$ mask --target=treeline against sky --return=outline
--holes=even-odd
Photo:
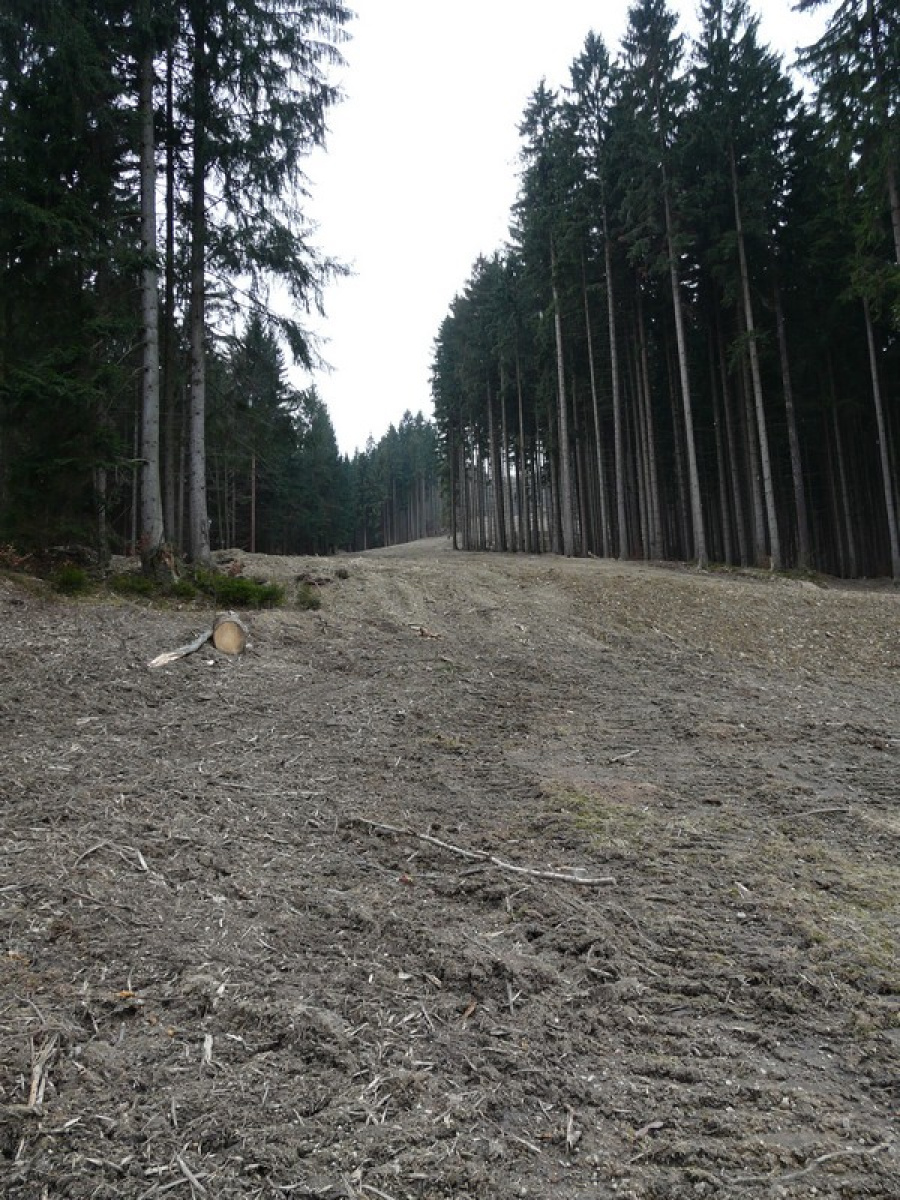
[[[434,530],[437,488],[433,431],[411,415],[352,460],[339,456],[329,416],[314,391],[299,392],[289,385],[284,352],[308,368],[318,360],[300,322],[341,267],[319,254],[305,216],[307,155],[324,144],[326,114],[339,97],[330,81],[351,12],[336,0],[253,0],[137,0],[56,0],[51,4],[7,0],[0,9],[0,540],[26,549],[55,544],[88,544],[105,559],[111,551],[139,550],[150,570],[167,545],[202,563],[215,545],[298,552],[370,545]],[[292,316],[269,302],[272,295],[289,297]]]
[[[744,0],[703,0],[697,39],[686,45],[664,0],[638,0],[617,54],[591,33],[558,92],[540,83],[523,113],[520,186],[507,247],[475,264],[465,290],[455,297],[435,341],[432,393],[451,483],[453,539],[462,547],[722,562],[900,578],[897,505],[900,452],[900,5],[894,0],[831,0],[826,33],[800,56],[801,77],[760,41],[758,20]]]

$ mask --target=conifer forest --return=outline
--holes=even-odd
[[[323,288],[344,268],[320,253],[305,215],[307,157],[324,144],[327,114],[339,97],[329,75],[340,60],[351,11],[337,0],[304,0],[300,5],[232,3],[221,0],[132,4],[60,0],[40,5],[10,0],[0,10],[0,543],[28,550],[57,543],[95,547],[100,557],[139,550],[149,565],[164,544],[203,564],[213,547],[236,546],[261,552],[326,553],[342,545],[363,547],[435,533],[441,516],[433,427],[410,413],[353,459],[339,453],[329,414],[315,390],[292,387],[288,367],[315,365],[319,351],[304,329],[303,314],[322,305]]]
[[[316,366],[320,352],[303,323],[345,267],[320,251],[307,214],[309,154],[326,146],[328,113],[341,99],[333,80],[354,15],[340,0],[158,3],[5,0],[0,26],[0,542],[23,548],[71,542],[153,558],[166,546],[201,564],[217,546],[276,553],[322,553],[394,543],[447,530],[458,548],[759,566],[899,579],[900,397],[900,7],[895,0],[798,0],[797,9],[828,7],[826,32],[791,63],[765,46],[748,0],[704,0],[690,40],[664,0],[636,0],[618,48],[589,32],[559,87],[538,81],[522,113],[519,187],[506,246],[479,258],[435,335],[432,378],[433,421],[410,413],[351,458],[339,452],[329,413],[314,389],[293,387],[290,368]]]
[[[639,0],[617,53],[591,33],[572,63],[568,83],[555,90],[540,82],[521,118],[521,176],[508,247],[478,261],[440,328],[434,359],[434,407],[452,483],[454,540],[462,547],[724,563],[818,570],[843,576],[900,575],[897,490],[900,455],[900,184],[900,6],[890,0],[847,0],[833,5],[825,36],[801,53],[797,72],[761,42],[757,17],[745,0],[703,0],[696,39],[687,44],[663,0]],[[799,9],[820,7],[820,0],[800,0]]]

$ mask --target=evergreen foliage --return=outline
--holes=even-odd
[[[821,41],[801,55],[816,88],[805,101],[783,61],[760,41],[758,20],[746,0],[702,0],[698,39],[688,47],[665,0],[636,0],[617,57],[592,32],[572,65],[570,85],[559,95],[541,81],[523,111],[520,192],[511,216],[509,245],[490,259],[480,258],[437,333],[433,362],[433,398],[448,476],[454,544],[467,548],[539,550],[818,569],[842,575],[900,574],[896,477],[900,460],[900,209],[896,176],[900,104],[896,5],[886,0],[840,0]]]

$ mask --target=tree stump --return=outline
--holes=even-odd
[[[238,655],[243,653],[246,647],[248,639],[248,630],[238,614],[234,612],[226,612],[217,615],[214,621],[211,638],[216,649],[231,655]]]

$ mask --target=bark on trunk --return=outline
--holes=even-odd
[[[863,302],[868,346],[872,389],[877,423],[883,494],[888,526],[892,579],[896,582],[900,581],[900,535],[898,535],[898,522],[891,471],[887,433],[882,399],[873,326],[868,298],[864,298]]]
[[[685,331],[680,294],[680,284],[675,252],[673,223],[667,183],[664,178],[664,204],[670,272],[670,280],[675,321],[679,371],[684,415],[690,497],[693,525],[694,555],[699,569],[705,569],[708,565],[705,529],[695,439]]]
[[[811,564],[809,526],[800,443],[794,400],[784,316],[780,288],[776,282],[774,290],[774,300],[781,372],[786,414],[797,527],[797,566],[803,570],[808,570]]]
[[[582,274],[583,298],[588,356],[589,375],[594,431],[594,445],[598,484],[600,519],[600,551],[604,557],[610,557],[610,519],[600,417],[591,320],[584,261],[582,259]]]
[[[141,448],[141,509],[140,538],[141,554],[145,564],[155,558],[164,539],[159,460],[160,442],[160,407],[158,283],[156,223],[156,172],[153,99],[153,55],[149,50],[141,56],[139,100],[141,136],[140,150],[142,273],[142,314],[143,336]]]
[[[574,556],[574,535],[568,415],[563,347],[563,332],[557,278],[556,248],[551,244],[551,280],[554,314],[554,323],[556,344],[558,406],[559,462],[559,490],[558,495],[563,554],[567,557]]]
[[[782,560],[765,412],[754,317],[740,203],[736,163],[732,146],[730,151],[732,190],[742,294],[750,364],[768,530],[772,570],[781,570]]]
[[[176,498],[181,479],[179,468],[180,446],[176,376],[177,346],[175,303],[175,177],[174,54],[171,48],[167,53],[166,76],[166,107],[165,278],[164,288],[165,298],[162,349],[164,390],[163,405],[165,431],[163,473],[164,534],[170,543],[175,543],[181,549],[178,528]]]
[[[614,283],[612,275],[612,265],[608,231],[608,218],[605,206],[603,210],[604,257],[607,297],[607,314],[610,350],[610,366],[613,407],[616,504],[618,531],[618,557],[623,560],[628,558],[630,550],[628,543],[626,501],[626,476],[620,370],[617,341]]]
[[[210,560],[209,526],[207,504],[205,426],[206,392],[205,347],[205,212],[206,132],[205,5],[201,0],[192,10],[192,20],[195,43],[193,71],[194,139],[192,171],[191,241],[191,390],[189,420],[189,548],[192,561],[206,565]]]

